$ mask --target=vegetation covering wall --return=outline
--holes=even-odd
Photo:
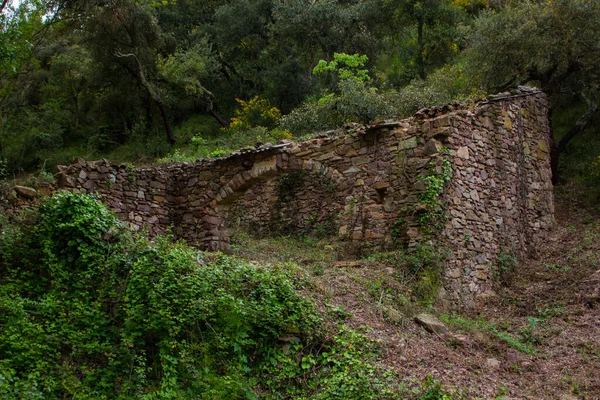
[[[171,227],[176,236],[204,249],[223,250],[228,246],[228,231],[244,220],[246,225],[280,232],[291,231],[325,235],[329,233],[348,243],[353,252],[374,247],[414,246],[419,242],[432,241],[449,249],[449,267],[446,273],[450,298],[464,298],[488,291],[498,257],[509,254],[519,258],[553,224],[553,200],[550,168],[548,103],[545,94],[529,90],[515,95],[503,94],[491,100],[423,109],[411,119],[384,122],[374,125],[347,125],[330,135],[296,143],[287,141],[254,149],[244,149],[226,158],[134,169],[111,164],[107,161],[86,162],[82,160],[68,167],[59,167],[58,185],[71,190],[97,192],[105,203],[134,230],[143,228],[159,236]]]

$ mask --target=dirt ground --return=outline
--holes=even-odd
[[[592,217],[577,204],[564,201],[557,204],[555,229],[545,242],[532,249],[530,259],[520,262],[506,286],[497,286],[497,295],[457,314],[440,311],[434,306],[427,309],[412,302],[407,287],[397,275],[398,271],[386,264],[366,260],[338,265],[331,246],[321,244],[318,250],[290,247],[280,238],[277,242],[241,244],[236,255],[261,262],[293,261],[310,272],[315,287],[305,294],[312,297],[323,312],[339,310],[345,323],[379,341],[383,350],[383,363],[387,368],[396,370],[409,386],[413,379],[424,380],[427,375],[431,375],[456,394],[456,398],[473,399],[600,399],[600,215]],[[445,322],[449,332],[441,334],[429,333],[413,322],[413,316],[424,311],[436,316]]]
[[[509,284],[498,288],[498,296],[449,318],[447,334],[432,334],[413,323],[410,316],[420,310],[407,303],[394,313],[389,300],[405,289],[394,278],[394,271],[377,264],[365,263],[357,266],[326,269],[323,276],[316,279],[324,303],[340,307],[349,313],[346,323],[356,329],[366,330],[370,336],[383,342],[385,365],[398,371],[409,381],[413,378],[423,380],[430,373],[448,388],[453,388],[465,398],[502,399],[600,399],[600,218],[594,218],[564,203],[557,210],[557,225],[550,237],[533,251],[530,259],[520,263]],[[511,342],[499,338],[494,329],[507,333],[526,346],[525,351]],[[463,324],[454,324],[452,320],[460,320]]]

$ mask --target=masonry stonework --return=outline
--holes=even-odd
[[[60,189],[94,193],[133,230],[144,229],[152,235],[161,235],[170,229],[176,237],[207,250],[226,250],[229,240],[228,232],[241,226],[259,233],[282,233],[303,232],[310,235],[335,235],[351,249],[409,247],[424,241],[446,248],[450,255],[447,261],[445,298],[466,301],[491,290],[494,268],[500,255],[512,252],[522,259],[553,225],[553,193],[551,185],[549,103],[544,93],[532,91],[515,95],[498,96],[488,101],[449,105],[422,110],[409,119],[383,122],[367,126],[351,124],[325,135],[303,142],[286,141],[253,149],[243,149],[226,158],[133,169],[104,160],[89,162],[79,159],[75,165],[58,167],[57,184]],[[427,190],[423,177],[441,172],[446,159],[453,171],[440,196],[444,217],[435,235],[422,223],[423,195]],[[0,206],[7,214],[31,201],[13,192]]]

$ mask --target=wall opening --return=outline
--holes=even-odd
[[[337,236],[338,226],[338,217],[341,207],[335,195],[335,183],[329,178],[318,173],[301,171],[289,171],[267,180],[259,182],[244,190],[235,201],[226,208],[220,208],[224,214],[225,225],[230,235],[240,230],[259,236],[294,235],[303,235],[313,237],[330,237]]]
[[[376,191],[377,196],[375,200],[377,204],[382,204],[385,202],[385,198],[387,190],[387,187],[383,187],[381,188],[377,188]]]

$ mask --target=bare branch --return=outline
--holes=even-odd
[[[137,64],[138,68],[138,72],[137,76],[138,80],[142,86],[146,89],[154,101],[161,102],[160,96],[152,85],[148,81],[145,76],[143,67],[139,59],[136,54],[132,53],[123,54],[117,51],[114,55],[118,58],[124,58],[133,57]]]
[[[3,1],[0,7],[0,12],[1,14],[8,3],[8,0],[3,0]]]

